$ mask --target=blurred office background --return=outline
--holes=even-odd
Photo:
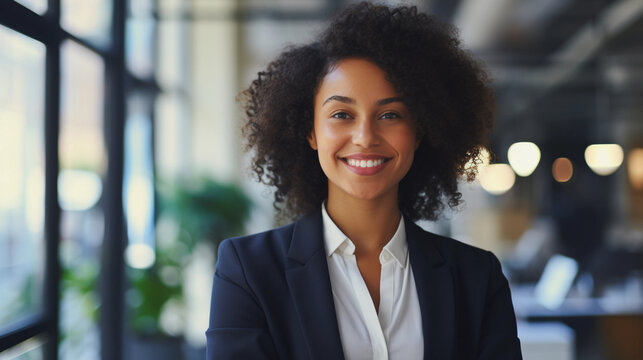
[[[335,13],[351,0],[0,0],[0,359],[203,359],[216,245],[224,237],[267,229],[275,225],[271,189],[255,183],[249,176],[239,131],[241,114],[234,97],[287,45],[310,41]],[[419,0],[386,2],[411,4],[459,27],[464,46],[487,64],[494,81],[498,105],[497,126],[493,140],[498,162],[480,168],[480,181],[462,184],[465,206],[435,222],[422,222],[425,228],[497,253],[511,285],[525,359],[643,359],[643,0]]]

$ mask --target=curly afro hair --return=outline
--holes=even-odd
[[[474,181],[477,167],[466,165],[481,163],[483,148],[490,152],[487,141],[494,122],[494,100],[488,77],[481,65],[461,49],[456,29],[424,13],[418,13],[416,7],[390,7],[363,2],[349,7],[335,17],[327,29],[311,44],[286,48],[240,95],[246,116],[243,134],[246,139],[246,150],[251,150],[253,155],[251,169],[259,181],[276,188],[274,204],[285,218],[294,218],[317,209],[328,194],[328,185],[315,151],[311,149],[306,139],[313,128],[315,94],[322,79],[340,59],[351,57],[369,59],[382,69],[417,121],[417,132],[422,140],[415,154],[412,166],[400,183],[398,193],[399,208],[404,216],[414,221],[421,219],[435,220],[446,204],[455,209],[462,201],[458,186],[458,178]]]

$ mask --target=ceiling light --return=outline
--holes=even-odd
[[[628,172],[628,176],[631,184],[633,188],[639,190],[643,190],[643,148],[635,148],[629,152],[627,162]]]
[[[515,182],[515,176],[514,172],[508,164],[490,164],[480,173],[480,183],[484,190],[494,195],[499,195],[504,193],[511,189]]]
[[[570,180],[573,174],[573,164],[569,159],[564,157],[560,157],[555,160],[552,166],[552,174],[554,178],[557,182],[566,182]]]
[[[531,142],[518,142],[511,145],[508,150],[508,159],[511,166],[517,175],[525,177],[530,175],[535,169],[540,161],[541,153],[539,147],[535,144]]]
[[[594,144],[587,147],[585,151],[585,160],[588,165],[596,174],[604,176],[609,175],[616,171],[623,161],[624,156],[622,147],[617,144]]]

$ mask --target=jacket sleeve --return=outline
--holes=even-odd
[[[217,265],[213,283],[209,327],[206,333],[207,343],[206,347],[207,359],[277,359],[276,351],[267,327],[267,323],[263,312],[254,294],[247,283],[243,267],[233,242],[225,239],[220,245]]]
[[[490,275],[485,302],[479,351],[477,358],[479,360],[507,360],[522,359],[520,342],[517,336],[517,325],[508,282],[502,272],[500,263],[496,256],[492,253],[488,252],[490,260]]]

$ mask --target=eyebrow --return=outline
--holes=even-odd
[[[349,104],[355,104],[356,102],[355,100],[349,97],[337,95],[333,95],[328,98],[323,102],[322,106],[331,101],[337,101]],[[402,98],[398,97],[390,97],[392,98],[387,98],[376,101],[376,105],[381,106],[396,102],[403,102]]]
[[[388,98],[382,99],[376,102],[377,105],[380,106],[385,105],[396,102],[403,102],[402,98],[398,97],[390,97],[392,98]]]

